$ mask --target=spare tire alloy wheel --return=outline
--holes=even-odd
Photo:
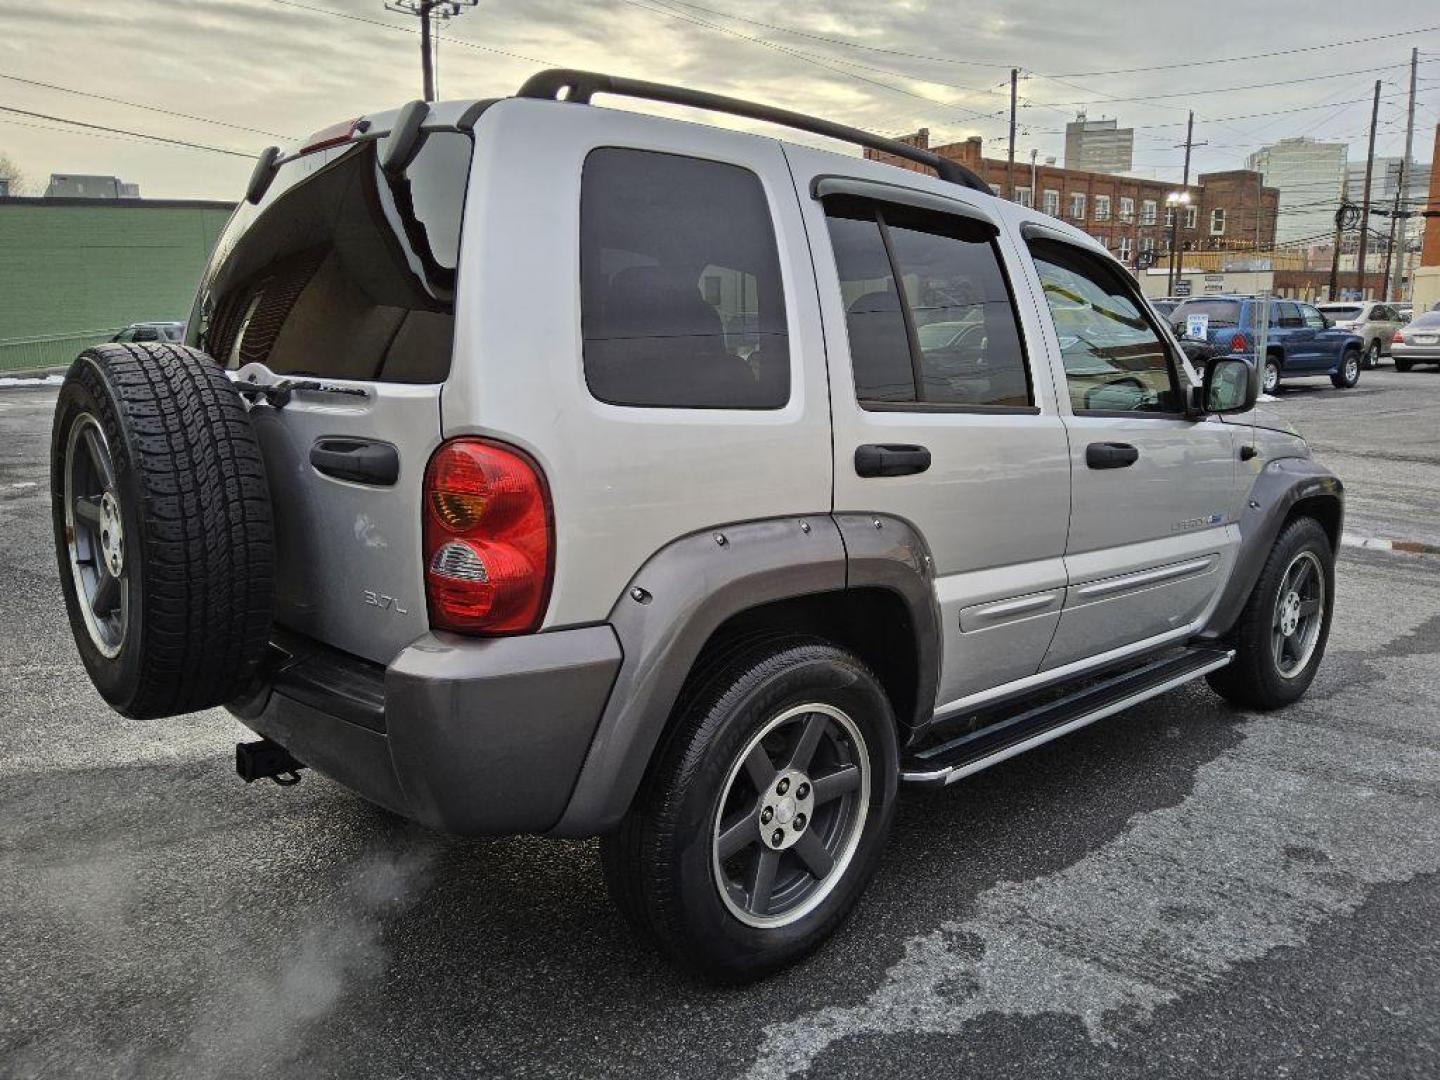
[[[773,718],[754,736],[729,771],[720,797],[712,844],[716,885],[729,912],[746,925],[771,928],[789,925],[815,909],[842,878],[863,833],[871,786],[869,753],[858,725],[844,712],[829,704],[812,703],[790,707]],[[773,747],[794,747],[779,766],[772,758]]]
[[[84,624],[96,649],[106,658],[114,658],[124,645],[129,607],[130,582],[125,560],[124,526],[113,458],[104,433],[93,415],[83,412],[71,426],[64,455],[63,487],[65,532],[70,571]]]
[[[273,603],[273,524],[263,459],[244,403],[223,370],[202,352],[172,343],[111,343],[84,350],[72,365],[57,397],[51,443],[52,520],[60,579],[70,625],[82,663],[101,696],[117,711],[134,718],[173,716],[235,701],[249,688],[268,641]]]

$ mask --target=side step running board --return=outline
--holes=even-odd
[[[1023,752],[1135,705],[1227,665],[1235,655],[1232,650],[1196,646],[1097,682],[1091,682],[1059,698],[1037,705],[958,737],[910,755],[902,764],[901,781],[928,786],[943,786],[973,774]]]

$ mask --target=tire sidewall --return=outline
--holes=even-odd
[[[745,676],[727,692],[687,743],[685,758],[693,765],[685,772],[671,828],[682,841],[673,860],[668,891],[678,898],[682,937],[704,949],[702,962],[723,963],[727,975],[744,977],[780,966],[813,949],[849,911],[875,869],[893,817],[898,776],[898,754],[893,713],[884,692],[870,673],[845,652],[825,646],[800,646],[792,662],[779,671],[757,678]],[[752,927],[735,918],[721,899],[713,863],[712,846],[722,787],[743,749],[768,720],[789,707],[812,702],[830,704],[848,713],[865,739],[871,774],[870,799],[860,841],[841,878],[816,908],[791,924],[773,928]]]
[[[128,453],[125,422],[102,366],[83,353],[72,366],[58,396],[52,432],[51,462],[52,522],[61,588],[69,622],[81,661],[94,685],[108,704],[124,714],[130,707],[139,684],[144,650],[145,546],[143,496]],[[114,469],[125,543],[125,563],[129,592],[128,616],[123,645],[114,657],[106,657],[89,637],[71,567],[66,539],[65,500],[66,451],[72,429],[86,413],[94,417],[105,435]]]
[[[1337,385],[1347,388],[1352,388],[1358,384],[1359,380],[1360,370],[1363,364],[1363,355],[1357,350],[1353,348],[1348,348],[1342,354],[1339,373],[1336,378]],[[1354,369],[1353,378],[1350,372],[1350,364],[1354,361]]]

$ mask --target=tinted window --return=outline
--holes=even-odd
[[[1183,303],[1172,312],[1171,322],[1183,329],[1188,316],[1194,314],[1203,314],[1209,316],[1209,327],[1225,326],[1230,327],[1238,326],[1240,311],[1239,303],[1232,300],[1196,300]]]
[[[1181,406],[1166,347],[1143,312],[1143,303],[1119,270],[1098,257],[1071,246],[1047,240],[1033,240],[1030,245],[1061,348],[1072,407],[1075,411],[1178,412]]]
[[[1323,329],[1325,325],[1324,317],[1312,307],[1305,305],[1298,305],[1305,325],[1306,327],[1314,329]]]
[[[952,406],[1027,407],[1032,403],[1023,349],[1008,285],[1002,273],[990,228],[965,218],[932,214],[894,206],[880,208],[850,200],[831,200],[827,207],[844,303],[857,396],[861,402],[887,403],[919,402]]]
[[[1356,305],[1326,305],[1319,308],[1321,312],[1333,319],[1340,320],[1348,320],[1353,319],[1361,315],[1363,309]],[[1373,317],[1377,318],[1381,317],[1377,308]]]
[[[283,166],[259,208],[243,202],[219,242],[192,326],[201,346],[231,368],[261,361],[277,373],[396,382],[440,382],[449,372],[460,229],[472,144],[467,134],[438,132],[428,135],[405,170],[389,177],[379,170],[374,143],[302,158]]]
[[[1303,327],[1304,323],[1299,306],[1291,302],[1282,302],[1274,305],[1274,312],[1270,320],[1282,328],[1291,329]]]
[[[607,148],[591,151],[583,170],[581,206],[582,322],[585,376],[592,395],[618,405],[711,408],[780,408],[789,399],[789,354],[778,256],[766,198],[757,176],[738,166],[655,152]]]
[[[161,340],[161,335],[158,329],[154,327],[144,326],[135,328],[133,340],[137,342],[153,342]]]

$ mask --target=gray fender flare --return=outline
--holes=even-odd
[[[1239,521],[1241,541],[1234,569],[1202,635],[1208,638],[1220,638],[1229,632],[1242,612],[1284,523],[1293,508],[1303,500],[1318,498],[1333,502],[1336,518],[1335,539],[1337,543],[1343,522],[1343,484],[1335,474],[1311,458],[1287,457],[1270,460],[1261,470],[1249,493]]]
[[[873,585],[894,590],[911,606],[917,639],[938,656],[933,587],[916,576],[929,571],[929,555],[911,527],[897,519],[845,514],[843,525],[827,512],[724,525],[678,539],[653,554],[629,582],[607,618],[621,643],[623,661],[568,804],[549,835],[583,838],[612,830],[628,810],[697,656],[716,629],[733,616],[766,603],[845,590],[855,570],[854,586]],[[919,691],[932,708],[938,669],[932,661]],[[856,545],[855,559],[847,564],[847,542]]]

